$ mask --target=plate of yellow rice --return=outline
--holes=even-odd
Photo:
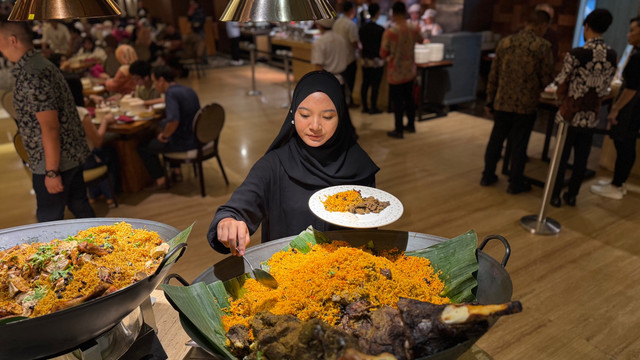
[[[314,214],[323,220],[335,225],[351,228],[374,228],[388,225],[398,220],[403,215],[403,206],[399,199],[387,192],[382,190],[370,187],[357,185],[340,185],[322,189],[313,194],[309,200],[309,208]],[[364,202],[369,202],[372,201],[379,205],[375,211],[379,212],[357,213],[353,213],[355,207],[359,207]]]

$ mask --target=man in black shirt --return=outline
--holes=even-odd
[[[379,57],[379,54],[384,28],[376,23],[379,13],[380,8],[378,4],[374,3],[369,6],[368,11],[370,15],[369,21],[360,28],[359,33],[360,40],[362,44],[362,57],[363,63],[362,67],[363,77],[361,89],[362,112],[367,113],[376,114],[381,112],[377,107],[377,103],[379,88],[385,64],[384,60]],[[368,106],[367,96],[369,87],[372,89],[371,98],[371,107]]]
[[[635,47],[634,52],[630,57],[623,71],[623,87],[608,116],[608,120],[611,125],[611,136],[614,141],[617,155],[615,164],[613,181],[609,184],[601,185],[591,185],[591,192],[604,197],[621,200],[626,192],[624,185],[630,174],[636,158],[636,145],[640,124],[640,54],[637,50],[640,45],[640,16],[631,20],[628,36],[629,43]]]

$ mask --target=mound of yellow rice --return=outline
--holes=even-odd
[[[277,252],[269,259],[270,272],[276,279],[279,285],[278,289],[270,289],[251,279],[247,280],[244,285],[246,292],[240,299],[232,300],[229,310],[231,314],[223,317],[223,321],[226,331],[235,324],[242,324],[248,327],[253,316],[262,311],[269,311],[275,315],[289,314],[294,315],[304,321],[313,318],[318,318],[334,326],[338,323],[341,317],[341,304],[350,303],[361,300],[366,300],[376,307],[384,305],[395,307],[399,298],[404,297],[437,304],[449,304],[449,299],[440,295],[444,289],[444,284],[440,279],[428,259],[416,257],[407,257],[397,250],[374,255],[368,249],[351,247],[345,242],[334,241],[330,244],[315,245],[309,253],[305,254],[294,250]]]

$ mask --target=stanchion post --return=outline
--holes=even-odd
[[[256,89],[255,71],[256,59],[256,48],[255,44],[250,44],[249,48],[250,52],[251,71],[252,85],[252,90],[250,90],[247,94],[247,95],[252,96],[258,96],[262,94],[261,92]]]
[[[281,107],[284,108],[288,108],[290,105],[292,101],[291,85],[290,76],[291,65],[290,60],[291,55],[290,51],[282,50],[283,59],[284,63],[284,69],[286,78],[287,88],[287,97],[288,101],[287,103],[283,103]]]
[[[555,185],[559,164],[567,134],[567,128],[568,124],[564,121],[559,123],[558,128],[556,144],[545,184],[541,207],[538,215],[529,215],[522,217],[520,222],[523,227],[533,234],[540,235],[554,235],[559,233],[561,229],[561,224],[557,221],[546,216],[546,212],[550,195]]]

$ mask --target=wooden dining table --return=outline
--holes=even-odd
[[[148,134],[152,127],[160,122],[164,116],[160,114],[156,114],[153,119],[147,120],[140,120],[126,123],[118,122],[109,125],[106,131],[119,135],[113,142],[113,145],[116,150],[118,157],[119,175],[121,186],[123,192],[132,193],[142,190],[149,182],[149,175],[137,151],[138,145],[146,139],[145,134]]]

